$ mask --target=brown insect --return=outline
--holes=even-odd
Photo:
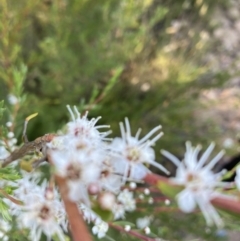
[[[36,167],[37,166],[42,162],[47,160],[46,153],[47,146],[46,145],[47,143],[52,141],[53,137],[57,135],[55,134],[46,134],[43,136],[37,138],[33,141],[29,142],[26,133],[28,121],[33,118],[38,114],[36,113],[35,113],[26,118],[25,122],[24,123],[23,137],[24,145],[18,149],[13,151],[10,156],[4,159],[0,160],[1,162],[2,160],[2,165],[0,166],[4,167],[16,160],[21,158],[30,153],[35,152],[42,152],[44,156],[40,159],[35,161],[33,165]]]

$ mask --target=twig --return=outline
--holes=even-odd
[[[67,184],[65,179],[55,175],[55,179],[60,191],[62,199],[64,203],[66,212],[67,213],[71,231],[72,236],[74,241],[92,241],[92,238],[90,234],[80,213],[78,209],[77,204],[69,200],[68,195],[68,189]]]
[[[18,205],[23,205],[23,202],[19,200],[14,198],[8,194],[8,193],[1,189],[0,190],[0,194],[1,194],[6,198],[13,202],[14,203]]]
[[[236,213],[240,213],[240,201],[239,201],[235,199],[231,199],[230,197],[219,196],[214,198],[211,201],[211,203],[219,208],[220,208]],[[163,182],[168,184],[174,186],[168,178],[155,174],[149,173],[144,179],[146,183],[150,184],[155,185],[160,182]]]
[[[170,183],[169,179],[166,177],[161,176],[156,174],[150,173],[151,174],[147,174],[144,179],[145,182],[149,184],[155,185],[159,182],[161,181],[165,183]]]
[[[143,235],[140,233],[133,230],[126,231],[123,227],[115,225],[111,223],[109,223],[109,226],[121,232],[123,232],[129,234],[138,238],[145,241],[155,241],[157,240]]]

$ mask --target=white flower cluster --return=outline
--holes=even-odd
[[[95,126],[97,122],[100,118],[88,120],[86,114],[82,116],[74,106],[75,115],[68,105],[69,111],[72,117],[72,121],[67,124],[67,134],[55,137],[48,145],[48,151],[50,159],[56,170],[56,174],[66,179],[69,187],[69,198],[76,202],[80,201],[89,206],[90,206],[89,194],[97,194],[103,191],[107,191],[115,193],[119,193],[121,186],[125,185],[125,181],[130,179],[139,180],[143,179],[149,171],[142,163],[148,163],[158,167],[165,172],[168,171],[154,160],[155,157],[153,149],[151,147],[162,135],[162,133],[157,134],[150,142],[148,138],[158,131],[161,127],[159,126],[154,129],[146,136],[139,141],[140,130],[135,137],[131,136],[131,132],[129,122],[125,119],[126,131],[122,123],[120,125],[122,138],[115,138],[111,143],[106,137],[111,131],[99,132],[99,129],[110,127],[105,125]]]
[[[103,128],[109,128],[109,126],[103,125],[95,126],[100,117],[87,120],[87,113],[81,116],[75,106],[73,111],[68,105],[67,107],[73,120],[67,124],[67,129],[66,134],[54,137],[52,141],[48,144],[48,158],[51,164],[54,166],[55,174],[65,179],[68,186],[68,196],[71,201],[84,205],[85,213],[81,207],[86,220],[95,222],[100,219],[90,211],[91,205],[91,200],[93,199],[98,201],[101,208],[111,210],[115,219],[123,218],[126,211],[131,211],[135,210],[135,201],[132,193],[125,189],[122,192],[121,189],[127,180],[141,181],[150,171],[143,163],[151,164],[168,173],[166,169],[155,161],[155,155],[154,151],[151,147],[163,134],[162,132],[158,133],[151,141],[149,138],[160,130],[161,126],[156,127],[147,135],[143,138],[139,140],[140,129],[135,136],[132,136],[129,121],[125,118],[125,128],[123,123],[120,123],[122,137],[111,140],[107,136],[111,131],[102,132],[98,131]],[[93,232],[96,233],[98,229],[94,227]],[[86,213],[86,207],[88,207],[88,211]]]
[[[134,198],[133,192],[131,192],[127,189],[124,189],[122,192],[121,191],[117,197],[117,200],[114,205],[112,210],[114,217],[115,220],[124,218],[125,216],[125,212],[131,212],[135,210],[136,208],[136,202]]]
[[[57,191],[48,187],[46,182],[42,183],[41,185],[37,185],[38,175],[36,176],[31,175],[28,173],[23,172],[23,178],[19,180],[15,184],[18,188],[14,191],[13,195],[17,200],[21,200],[22,205],[16,204],[12,202],[8,201],[9,206],[11,214],[16,217],[19,229],[30,229],[29,237],[31,240],[36,241],[40,240],[42,232],[50,239],[54,234],[58,236],[59,240],[63,241],[65,240],[63,230],[67,232],[67,222],[66,217],[65,210],[57,192]]]
[[[141,130],[139,129],[135,136],[132,136],[129,122],[126,117],[125,123],[120,123],[121,136],[113,139],[107,138],[111,131],[99,132],[103,128],[110,128],[106,125],[96,125],[100,117],[91,119],[87,118],[88,113],[81,116],[76,107],[72,110],[68,105],[67,107],[73,120],[67,123],[66,133],[54,137],[46,146],[47,159],[52,167],[53,174],[64,179],[67,184],[67,193],[69,200],[76,203],[85,221],[93,223],[92,232],[100,238],[104,237],[108,229],[108,224],[104,221],[92,210],[92,206],[98,205],[101,209],[112,212],[114,220],[125,218],[125,213],[134,211],[136,207],[136,201],[133,193],[126,188],[126,181],[130,181],[130,190],[136,189],[136,182],[141,181],[150,171],[144,164],[153,165],[166,174],[170,174],[164,167],[155,161],[155,154],[152,147],[163,134],[160,130],[161,126],[156,127],[141,139],[139,138]],[[64,231],[67,231],[68,225],[66,214],[58,191],[51,182],[44,181],[39,185],[41,178],[34,172],[35,176],[30,173],[21,172],[23,177],[14,184],[16,188],[13,193],[13,197],[20,201],[16,203],[6,199],[6,203],[9,205],[11,214],[17,218],[19,229],[29,229],[29,239],[39,241],[43,232],[49,239],[56,234],[59,240],[65,241]],[[179,208],[184,212],[193,212],[198,204],[209,226],[214,223],[218,226],[222,226],[223,222],[211,203],[211,200],[220,194],[215,189],[227,186],[220,181],[222,173],[214,174],[212,168],[224,154],[223,150],[207,164],[207,161],[215,145],[211,144],[198,161],[200,146],[193,148],[189,142],[185,145],[187,149],[183,161],[179,160],[167,151],[162,151],[162,154],[172,161],[177,167],[176,177],[170,179],[173,183],[182,186],[183,190],[176,195]],[[150,218],[137,220],[137,226],[147,234],[151,232],[149,226]],[[236,185],[240,190],[240,168],[237,169]],[[149,195],[151,190],[144,188],[144,195]],[[5,148],[1,154],[1,158],[7,155]],[[15,136],[10,133],[7,138],[11,139]],[[153,203],[153,198],[149,197],[149,203]],[[166,206],[171,202],[166,200]],[[144,199],[143,195],[138,199]]]
[[[90,119],[87,118],[87,113],[81,116],[76,107],[72,110],[68,105],[67,107],[73,120],[67,123],[66,133],[55,137],[46,146],[46,150],[48,161],[53,167],[54,174],[65,179],[68,187],[68,196],[70,200],[78,204],[85,220],[94,224],[92,231],[100,238],[104,236],[108,229],[108,224],[103,221],[98,215],[91,210],[92,203],[97,201],[100,207],[105,210],[110,210],[113,214],[114,219],[124,218],[125,212],[135,211],[136,205],[133,193],[123,188],[127,180],[132,180],[135,182],[141,180],[150,172],[144,163],[153,165],[168,174],[166,169],[155,161],[155,155],[154,151],[151,147],[163,134],[160,130],[162,126],[158,126],[142,139],[139,139],[140,129],[135,136],[132,136],[129,121],[125,118],[125,125],[120,122],[120,127],[122,136],[112,140],[106,137],[112,132],[110,131],[102,132],[98,131],[103,128],[110,128],[106,125],[95,125],[101,117]],[[67,231],[67,222],[66,214],[58,193],[54,188],[49,188],[47,182],[37,185],[40,179],[32,174],[23,172],[22,178],[15,183],[16,188],[12,196],[19,202],[17,203],[6,200],[10,207],[11,214],[17,217],[18,224],[20,229],[30,229],[29,236],[31,240],[38,241],[43,233],[49,238],[53,235],[57,235],[60,240],[64,240],[64,236],[63,231]],[[0,156],[4,158],[9,154],[4,149]],[[10,132],[8,136],[10,141],[14,136]],[[151,140],[148,139],[155,134],[157,135]],[[12,126],[8,123],[8,127]],[[22,205],[18,204],[21,201]]]

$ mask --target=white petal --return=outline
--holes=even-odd
[[[142,164],[141,163],[133,165],[132,166],[131,168],[130,179],[137,180],[142,180],[147,174],[148,172],[149,174],[149,170]]]
[[[224,225],[222,220],[217,212],[211,203],[210,200],[211,195],[210,194],[205,192],[206,193],[200,193],[200,194],[197,199],[198,204],[201,211],[204,216],[207,223],[210,226],[214,224],[215,224],[220,228],[222,228]]]
[[[218,155],[213,158],[205,167],[207,170],[211,170],[215,165],[222,157],[225,153],[225,152],[223,149],[222,151],[218,153]]]
[[[198,163],[197,167],[200,168],[203,166],[209,157],[215,146],[214,142],[213,144],[212,142],[210,145],[201,157]]]
[[[148,163],[156,167],[167,174],[170,174],[170,172],[164,167],[160,164],[154,161],[148,161]]]
[[[174,164],[178,167],[181,163],[181,161],[176,157],[172,154],[167,151],[163,150],[161,150],[162,155],[163,155],[169,159]]]
[[[179,208],[184,212],[187,213],[193,212],[196,207],[196,202],[194,196],[194,194],[190,191],[186,189],[185,189],[177,195],[177,200]]]

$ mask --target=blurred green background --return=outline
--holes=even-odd
[[[4,99],[8,110],[3,119],[3,124],[11,119],[14,123],[14,131],[20,138],[24,119],[30,114],[38,112],[39,116],[30,122],[28,132],[30,140],[50,132],[58,132],[70,118],[65,104],[77,106],[81,112],[90,109],[89,117],[102,116],[100,123],[110,124],[115,136],[119,134],[119,122],[128,116],[134,133],[141,126],[144,135],[157,125],[161,124],[165,134],[156,145],[157,160],[164,162],[170,170],[172,165],[160,156],[159,149],[167,149],[180,157],[183,153],[185,140],[191,140],[194,144],[202,143],[205,148],[212,140],[218,143],[217,151],[221,148],[224,140],[229,136],[234,140],[237,132],[234,128],[227,129],[212,115],[203,118],[218,100],[207,102],[202,101],[204,93],[213,90],[222,90],[230,78],[238,75],[221,66],[220,57],[223,52],[227,56],[229,50],[224,48],[215,31],[223,23],[214,17],[215,11],[233,9],[232,1],[222,0],[215,1],[207,0],[92,0],[37,0],[33,1],[23,0],[0,0],[0,99]],[[229,149],[229,153],[237,153],[235,144]],[[234,108],[240,105],[236,102]],[[210,57],[215,56],[213,62]],[[234,59],[230,64],[234,65]]]

